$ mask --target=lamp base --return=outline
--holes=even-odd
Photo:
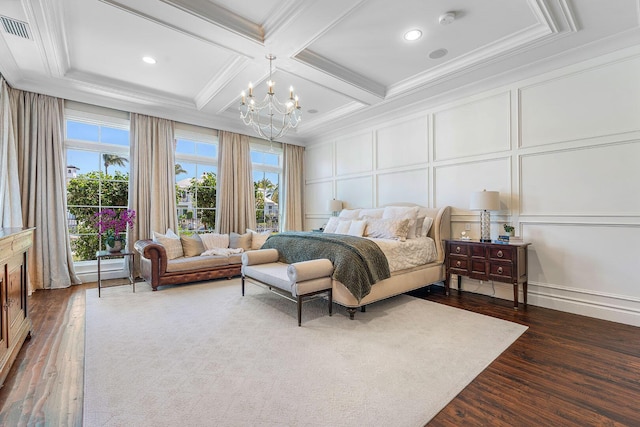
[[[491,242],[490,227],[490,212],[484,209],[481,213],[481,233],[480,242]]]

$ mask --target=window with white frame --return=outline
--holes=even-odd
[[[257,231],[279,231],[281,221],[280,218],[281,213],[279,196],[280,196],[282,165],[282,149],[278,143],[267,144],[263,141],[252,139],[251,144],[251,150],[252,170],[255,192]]]
[[[106,117],[94,114],[67,113],[65,121],[65,136],[67,207],[68,225],[74,262],[90,261],[96,259],[96,251],[104,249],[105,245],[98,233],[96,226],[96,214],[104,209],[109,208],[117,212],[126,210],[128,206],[129,158],[129,119]]]
[[[177,205],[177,211],[180,234],[190,234],[196,232],[209,232],[215,229],[218,146],[217,136],[211,131],[204,130],[200,132],[190,131],[176,127],[175,173]]]

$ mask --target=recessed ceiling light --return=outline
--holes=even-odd
[[[417,29],[407,31],[404,35],[404,39],[407,41],[415,41],[421,38],[423,32]]]
[[[148,56],[144,56],[142,59],[145,63],[150,64],[156,64],[156,60],[152,57]]]

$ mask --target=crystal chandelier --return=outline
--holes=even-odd
[[[301,120],[301,108],[298,100],[298,96],[294,95],[293,86],[289,90],[289,99],[284,103],[279,101],[276,96],[274,90],[275,83],[272,79],[272,61],[276,59],[276,56],[270,54],[265,56],[269,61],[269,80],[267,81],[268,89],[267,94],[262,101],[257,101],[254,97],[252,84],[250,83],[248,89],[248,95],[243,91],[241,95],[240,115],[245,125],[251,126],[259,136],[271,142],[283,136],[289,129],[296,128]]]

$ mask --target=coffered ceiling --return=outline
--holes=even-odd
[[[460,92],[501,84],[624,47],[640,44],[638,0],[217,0],[1,0],[0,5],[0,71],[13,87],[88,103],[250,134],[238,116],[240,93],[252,81],[259,99],[265,93],[270,67],[265,55],[276,55],[273,78],[277,93],[287,98],[290,85],[299,94],[303,115],[303,123],[282,140],[305,144],[353,123],[369,120],[383,114],[400,115]],[[423,37],[410,43],[402,35],[409,29],[420,29]],[[439,17],[448,12],[455,14],[453,22],[442,24]],[[157,59],[155,65],[142,62],[143,55]]]

